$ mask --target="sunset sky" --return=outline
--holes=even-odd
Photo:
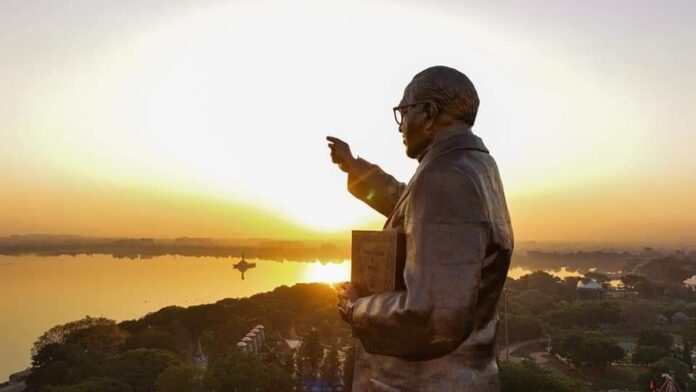
[[[449,65],[467,74],[477,87],[482,102],[474,131],[483,138],[498,163],[504,182],[517,240],[696,242],[696,1],[527,1],[523,2],[387,1],[344,2],[322,1],[184,1],[2,0],[0,10],[0,235],[31,233],[170,237],[183,236],[303,238],[346,238],[347,229],[380,227],[382,218],[347,193],[344,174],[331,164],[324,137],[331,134],[350,142],[355,154],[374,162],[406,182],[417,165],[405,155],[391,110],[414,74],[431,65]]]

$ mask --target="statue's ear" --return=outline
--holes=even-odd
[[[426,101],[424,105],[424,109],[426,117],[426,129],[430,129],[433,125],[434,124],[438,114],[438,110],[437,106],[434,102],[429,100],[430,101]]]
[[[438,112],[437,105],[432,101],[429,100],[425,102],[424,109],[426,113],[428,121],[429,120],[434,120],[434,119],[437,115],[437,110]]]

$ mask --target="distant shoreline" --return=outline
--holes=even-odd
[[[49,235],[33,234],[0,237],[0,255],[13,256],[35,255],[40,257],[90,255],[97,254],[110,255],[118,259],[147,259],[170,255],[194,257],[239,258],[243,254],[249,259],[263,259],[277,261],[289,260],[303,262],[341,262],[351,258],[350,241],[250,239],[220,239],[193,237],[183,237],[164,239],[144,237],[140,238],[106,238],[71,235]],[[573,270],[586,271],[597,269],[607,272],[630,271],[649,260],[673,254],[679,257],[696,257],[696,245],[664,245],[657,247],[645,246],[635,243],[608,243],[527,241],[518,243],[513,258],[512,265],[540,269],[565,267]]]
[[[247,258],[256,259],[310,261],[342,261],[351,257],[349,245],[330,242],[308,241],[246,240],[219,240],[208,238],[199,238],[183,237],[171,239],[137,238],[130,239],[118,238],[100,238],[69,236],[35,236],[20,236],[0,237],[0,255],[17,256],[27,255],[48,256],[106,254],[115,258],[144,259],[168,255],[176,255],[196,257],[240,257],[244,253]]]

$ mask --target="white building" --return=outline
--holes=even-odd
[[[584,283],[582,279],[578,281],[576,287],[579,299],[602,299],[604,291],[604,287],[594,279]]]
[[[692,290],[696,290],[696,275],[691,276],[693,277],[687,279],[683,281],[684,286]]]

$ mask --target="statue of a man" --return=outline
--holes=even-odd
[[[477,92],[468,77],[453,68],[435,66],[418,73],[408,85],[394,113],[408,156],[420,162],[408,185],[399,182],[376,166],[362,159],[353,157],[348,144],[334,137],[328,137],[332,160],[348,175],[348,188],[351,193],[388,218],[383,229],[404,231],[406,240],[405,290],[389,292],[359,298],[354,288],[348,283],[339,290],[339,311],[358,339],[353,385],[353,391],[498,391],[500,387],[495,354],[495,342],[497,326],[496,306],[505,281],[513,250],[513,236],[509,214],[497,165],[480,139],[472,131],[479,104]]]

